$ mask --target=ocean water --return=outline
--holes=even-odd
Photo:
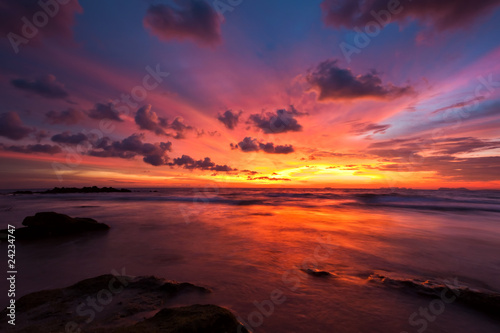
[[[210,287],[213,291],[210,295],[181,297],[166,305],[215,304],[229,308],[255,332],[421,332],[500,332],[500,314],[486,314],[477,307],[464,304],[459,297],[453,297],[452,286],[467,287],[485,295],[500,292],[500,191],[347,190],[323,189],[231,189],[230,188],[136,189],[131,193],[0,195],[0,218],[3,228],[10,224],[20,227],[24,217],[43,211],[54,211],[76,217],[90,217],[111,226],[110,232],[32,242],[16,242],[17,288],[19,296],[38,290],[65,287],[83,279],[116,271],[135,276],[155,276]],[[454,301],[441,302],[416,292],[414,285],[438,284],[451,287],[446,296]],[[306,269],[326,271],[334,274],[328,278],[306,274]],[[7,248],[4,242],[0,247],[7,263]],[[383,276],[396,283],[382,283],[378,276]],[[3,280],[0,286],[6,292],[7,286]]]

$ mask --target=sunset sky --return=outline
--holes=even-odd
[[[10,189],[92,185],[124,187],[145,186],[200,186],[216,182],[221,186],[359,187],[366,188],[391,187],[434,188],[443,187],[500,188],[500,1],[435,0],[312,0],[308,1],[216,0],[143,1],[37,0],[12,1],[0,0],[0,99],[0,135],[1,187]]]

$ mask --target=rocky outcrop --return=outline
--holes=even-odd
[[[386,286],[408,292],[412,292],[421,295],[433,298],[440,298],[448,294],[446,297],[450,297],[455,301],[469,307],[495,317],[497,319],[500,312],[500,294],[493,291],[476,289],[460,283],[455,278],[455,281],[447,281],[411,278],[406,278],[386,276],[378,273],[374,273],[367,279],[373,283],[379,283]]]
[[[105,275],[84,280],[66,288],[36,292],[22,297],[16,303],[16,327],[7,325],[8,309],[3,310],[0,314],[0,331],[5,332],[41,333],[50,332],[128,333],[143,332],[178,332],[189,333],[248,332],[229,310],[215,305],[195,305],[167,308],[164,304],[185,294],[202,298],[211,291],[206,288],[187,283],[180,283],[153,277],[138,277]]]
[[[55,213],[56,212],[42,212],[40,213],[36,213],[35,216],[29,216],[24,219],[23,224],[27,227],[21,228],[17,228],[14,233],[17,240],[35,239],[39,239],[58,236],[74,235],[86,232],[103,231],[110,229],[108,225],[100,223],[93,219],[89,218],[73,218],[67,215]],[[7,236],[7,230],[0,230],[0,238],[5,239]]]
[[[308,268],[309,269],[301,269],[303,272],[309,275],[316,277],[333,277],[334,275],[334,274],[327,271],[324,271],[316,269],[312,269]]]
[[[55,194],[78,193],[103,193],[126,192],[131,192],[131,190],[125,189],[117,189],[110,187],[104,187],[100,188],[96,186],[91,186],[93,187],[74,188],[76,187],[70,188],[66,188],[64,187],[60,188],[56,187],[51,190],[49,190],[39,193],[46,194]]]
[[[10,194],[17,195],[21,195],[44,194],[60,194],[83,193],[128,193],[133,191],[126,189],[118,189],[111,187],[104,187],[100,188],[96,186],[88,187],[79,188],[73,187],[69,188],[61,187],[63,188],[55,187],[52,189],[44,191],[36,191],[22,190],[13,192]]]

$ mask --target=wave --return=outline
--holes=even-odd
[[[389,192],[385,190],[354,190],[294,189],[229,189],[225,188],[205,190],[188,188],[190,189],[161,189],[153,191],[147,190],[135,191],[131,193],[67,194],[63,196],[56,194],[37,194],[26,196],[15,196],[15,200],[31,200],[54,199],[66,201],[76,201],[80,200],[89,201],[167,202],[218,204],[240,206],[265,205],[272,206],[291,206],[307,208],[326,206],[335,209],[347,208],[354,205],[359,208],[390,208],[420,210],[449,211],[465,212],[469,211],[500,212],[500,191],[456,191],[404,190],[396,192]]]

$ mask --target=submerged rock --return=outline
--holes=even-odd
[[[309,275],[316,277],[330,277],[334,276],[333,274],[327,271],[325,271],[314,269],[300,269],[304,272]]]
[[[34,332],[46,333],[51,332],[127,333],[142,332],[193,332],[214,332],[248,332],[229,310],[215,305],[194,305],[179,307],[165,308],[165,304],[185,294],[202,296],[212,291],[206,288],[187,283],[180,283],[153,277],[138,277],[106,275],[84,280],[65,288],[35,292],[22,297],[16,303],[16,326],[12,327],[7,322],[8,309],[4,309],[0,314],[0,331],[29,333]]]
[[[36,213],[35,216],[28,216],[23,221],[24,228],[17,228],[14,233],[17,240],[30,239],[38,239],[56,236],[72,235],[92,231],[98,231],[107,230],[111,227],[103,223],[100,223],[93,219],[89,218],[73,218],[67,215],[53,212],[43,212],[39,213]],[[0,230],[0,238],[7,238],[7,230]]]
[[[248,333],[247,329],[243,327],[229,310],[215,305],[201,305],[198,304],[189,306],[162,309],[153,317],[145,320],[134,325],[108,330],[96,330],[92,333],[103,333],[107,332],[116,333],[132,333],[155,332],[184,333],[200,333],[243,332]]]
[[[412,292],[422,295],[434,298],[441,298],[446,295],[458,303],[465,305],[499,319],[498,315],[500,312],[500,294],[493,291],[474,289],[462,284],[458,283],[457,278],[453,283],[448,281],[430,280],[426,280],[407,278],[391,277],[376,273],[374,273],[367,279],[371,282],[380,283],[387,286],[405,291]]]

